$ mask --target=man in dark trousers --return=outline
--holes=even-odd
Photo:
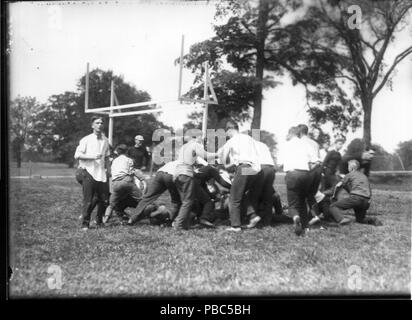
[[[356,222],[364,224],[382,225],[380,221],[366,216],[367,211],[370,205],[371,197],[372,195],[369,181],[367,176],[360,171],[360,163],[356,160],[349,160],[348,165],[349,173],[345,176],[343,180],[337,184],[337,187],[342,187],[349,193],[349,197],[346,197],[331,204],[329,210],[330,214],[334,217],[335,220],[341,224],[346,224],[350,222],[350,220],[343,217],[344,211],[352,208],[355,212]]]
[[[275,168],[273,159],[269,149],[267,145],[259,141],[255,141],[256,147],[260,162],[261,166],[262,178],[259,182],[261,183],[261,195],[259,201],[262,207],[262,210],[259,214],[262,219],[263,225],[270,225],[272,220],[273,194],[274,196],[275,191],[273,186],[275,178]],[[252,222],[246,227],[251,228],[255,226]]]
[[[176,230],[188,229],[190,221],[190,214],[195,202],[196,194],[196,182],[194,179],[194,170],[193,165],[195,164],[198,157],[205,159],[215,158],[216,154],[206,152],[203,146],[200,142],[201,140],[201,136],[193,135],[195,136],[186,136],[184,137],[187,142],[182,146],[178,152],[177,164],[175,171],[174,181],[182,202],[182,204],[172,226]],[[209,227],[214,227],[203,211],[199,223]]]
[[[150,162],[150,155],[147,149],[143,144],[144,140],[143,136],[139,135],[138,134],[135,138],[135,145],[128,150],[128,156],[133,159],[134,163],[134,167],[143,171],[145,171]]]
[[[176,169],[177,161],[172,161],[167,163],[162,167],[158,170],[153,180],[149,183],[147,192],[144,194],[142,199],[139,203],[134,214],[130,218],[127,225],[132,225],[144,217],[145,208],[152,204],[168,189],[171,199],[171,203],[172,207],[171,212],[171,219],[175,218],[178,212],[181,204],[179,193],[174,183],[173,179]]]
[[[298,125],[299,135],[300,138],[305,145],[308,150],[310,155],[309,172],[310,182],[308,186],[307,195],[307,200],[309,207],[310,212],[313,207],[317,204],[315,197],[320,185],[322,176],[322,168],[319,151],[319,146],[317,142],[313,140],[308,137],[308,127],[303,124]]]
[[[77,179],[81,181],[83,192],[82,226],[82,230],[88,230],[90,226],[90,219],[94,206],[97,200],[97,207],[96,222],[97,226],[102,225],[102,221],[105,210],[109,202],[109,195],[108,174],[110,170],[108,159],[110,155],[108,139],[103,135],[103,119],[100,117],[93,117],[91,126],[93,130],[91,134],[86,136],[81,139],[75,153],[74,158],[79,161],[78,169],[76,175]]]
[[[131,207],[135,208],[138,204],[142,197],[142,191],[137,186],[134,181],[134,176],[140,179],[144,179],[142,173],[140,170],[133,168],[133,161],[130,157],[126,156],[127,147],[124,143],[117,146],[115,151],[118,156],[113,161],[111,166],[112,178],[112,192],[110,196],[110,203],[106,210],[103,222],[106,223],[114,210],[118,216],[127,220],[128,216],[124,211],[127,207]]]
[[[299,131],[298,127],[292,127],[289,131],[288,136],[288,140],[280,151],[278,159],[278,164],[283,166],[283,168],[286,173],[285,180],[287,189],[288,209],[293,218],[295,234],[299,236],[302,235],[308,226],[309,218],[307,208],[308,193],[307,192],[312,181],[309,172],[309,163],[313,160],[311,157],[311,152],[304,141],[298,137]]]
[[[238,125],[232,122],[227,122],[226,129],[227,135],[231,138],[218,151],[219,158],[221,163],[228,167],[234,167],[235,171],[230,191],[229,206],[229,211],[231,226],[227,231],[239,232],[241,229],[242,203],[247,192],[249,192],[250,202],[254,213],[259,212],[259,198],[260,194],[254,186],[259,173],[261,169],[258,153],[253,138],[246,134],[240,133]],[[257,215],[252,217],[249,223],[255,225],[262,219]],[[227,159],[231,162],[227,165]]]

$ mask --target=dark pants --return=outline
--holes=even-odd
[[[324,174],[322,180],[322,187],[321,185],[322,191],[328,190],[332,190],[339,180],[337,176],[336,175],[336,169],[334,170],[328,167],[325,167],[323,171]]]
[[[250,165],[242,164],[237,167],[233,178],[232,185],[230,190],[229,211],[231,226],[234,227],[241,227],[242,200],[246,192],[249,191],[248,197],[250,204],[253,209],[253,212],[257,213],[259,209],[258,206],[261,185],[254,183],[260,179],[263,176],[259,173],[255,175],[250,175],[244,174],[242,170],[245,169],[245,170],[250,169]]]
[[[184,229],[188,229],[189,225],[189,217],[193,206],[195,201],[195,182],[193,177],[188,176],[180,174],[176,179],[175,184],[177,189],[179,193],[182,203],[180,207],[179,211],[174,221],[174,227],[179,229],[183,228]]]
[[[322,178],[322,166],[318,166],[309,171],[309,179],[310,181],[308,185],[307,194],[307,200],[310,210],[316,203],[316,201],[315,196],[319,188],[320,183]]]
[[[164,172],[158,171],[154,178],[148,186],[147,192],[143,196],[142,200],[140,201],[134,214],[131,218],[133,223],[137,221],[143,217],[143,213],[145,208],[149,205],[153,203],[167,190],[169,191],[171,197],[171,201],[172,207],[171,214],[173,218],[176,216],[178,211],[181,204],[179,193],[174,183],[172,175]]]
[[[125,177],[124,179],[115,181],[112,182],[112,193],[110,196],[110,207],[115,210],[120,212],[124,211],[128,207],[133,207],[135,208],[138,204],[142,197],[142,192],[137,187],[133,180],[133,177]]]
[[[273,199],[274,189],[273,185],[275,178],[275,170],[273,165],[261,165],[263,175],[262,184],[262,191],[261,195],[260,200],[262,207],[261,216],[263,220],[263,225],[270,225],[272,218],[272,213]]]
[[[355,213],[356,221],[362,223],[365,218],[367,210],[369,209],[370,203],[370,199],[360,196],[351,194],[349,197],[339,200],[331,204],[329,211],[336,221],[339,222],[343,219],[344,210],[353,209]]]
[[[310,187],[312,182],[311,177],[308,171],[301,171],[296,170],[292,171],[287,171],[285,178],[287,189],[287,196],[289,209],[289,213],[294,217],[299,215],[303,227],[307,227],[309,219],[308,214],[307,206],[306,202],[308,198],[308,190]]]
[[[274,192],[272,196],[272,207],[273,205],[275,215],[279,215],[283,214],[283,210],[281,201],[280,196],[278,193]]]
[[[81,180],[83,191],[83,200],[82,219],[82,223],[84,226],[89,225],[92,211],[97,202],[97,208],[96,221],[98,224],[102,223],[102,219],[106,208],[109,203],[109,187],[108,182],[103,182],[97,181],[84,169],[78,169],[76,175],[76,179]]]
[[[210,222],[214,220],[214,204],[208,191],[206,185],[203,187],[198,180],[199,179],[194,178],[195,205],[195,209],[194,211],[199,215],[200,219],[205,219],[209,221]]]

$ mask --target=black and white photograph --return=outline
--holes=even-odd
[[[23,1],[7,2],[2,13],[6,83],[4,111],[7,137],[4,141],[7,193],[8,276],[7,299],[62,298],[318,297],[323,298],[379,296],[411,298],[412,135],[412,0],[224,0],[220,1],[134,0],[81,1]],[[250,305],[207,305],[199,311],[167,303],[155,312],[161,315],[251,315]]]

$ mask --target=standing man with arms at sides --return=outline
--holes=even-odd
[[[194,177],[194,171],[193,167],[198,157],[206,159],[215,158],[216,154],[214,153],[209,153],[205,151],[203,146],[200,142],[202,137],[197,132],[193,136],[189,135],[184,137],[188,142],[183,145],[179,151],[176,165],[174,181],[180,196],[182,203],[178,213],[172,225],[175,230],[188,229],[189,227],[189,218],[196,196],[196,187]],[[213,224],[207,219],[210,218],[203,213],[199,221],[202,225],[213,227]]]
[[[247,191],[250,191],[249,200],[254,212],[257,213],[259,209],[259,199],[260,193],[253,189],[257,175],[261,170],[260,162],[255,143],[255,140],[246,134],[239,133],[239,128],[237,124],[229,121],[226,126],[227,135],[231,138],[218,151],[218,155],[221,163],[227,166],[227,158],[231,160],[229,166],[234,166],[236,169],[232,182],[232,186],[230,190],[229,211],[231,226],[227,231],[241,232],[241,223],[242,201]],[[258,215],[251,218],[250,224],[256,225],[261,219]]]
[[[306,143],[298,137],[299,131],[299,127],[293,127],[289,129],[288,140],[280,151],[278,162],[279,165],[283,165],[283,168],[286,173],[285,180],[287,188],[287,195],[289,210],[293,217],[294,227],[296,235],[301,235],[304,233],[304,229],[308,226],[308,216],[306,200],[307,200],[307,191],[311,183],[311,178],[309,172],[309,163],[311,159],[310,151]]]
[[[103,119],[100,117],[92,117],[92,125],[93,133],[81,139],[75,153],[74,158],[79,161],[78,172],[77,176],[80,176],[82,180],[83,194],[82,225],[82,230],[87,230],[90,225],[90,220],[93,209],[93,199],[95,195],[97,199],[97,211],[96,220],[97,226],[102,225],[102,220],[109,198],[109,187],[107,179],[107,175],[110,170],[108,158],[110,155],[108,139],[103,135]]]
[[[146,148],[143,144],[144,139],[142,135],[136,135],[135,140],[135,145],[128,150],[128,156],[133,159],[134,163],[134,167],[143,171],[146,170],[147,166],[148,166],[150,161],[150,157],[149,153]]]

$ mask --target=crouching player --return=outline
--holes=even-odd
[[[337,184],[337,187],[342,187],[349,193],[349,197],[337,201],[332,203],[329,209],[330,213],[338,223],[343,224],[342,221],[351,222],[344,219],[343,215],[345,210],[352,209],[355,211],[356,222],[366,224],[381,225],[381,222],[377,219],[366,217],[367,210],[369,209],[371,198],[371,190],[369,181],[367,176],[360,171],[360,163],[356,160],[350,160],[348,163],[348,168],[349,172],[342,181]]]
[[[112,161],[112,192],[109,201],[109,205],[106,210],[102,223],[106,223],[114,210],[120,218],[127,220],[129,216],[123,211],[128,207],[136,207],[142,197],[142,190],[139,189],[135,183],[134,178],[136,177],[141,180],[143,180],[143,176],[140,170],[133,168],[133,161],[130,157],[126,156],[127,146],[123,144],[120,144],[115,151],[119,156]]]

